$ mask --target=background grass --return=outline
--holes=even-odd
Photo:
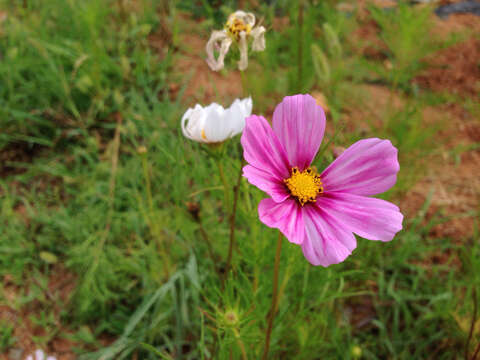
[[[9,15],[0,25],[0,148],[3,153],[26,154],[28,158],[13,156],[4,161],[0,183],[0,273],[3,277],[0,304],[30,316],[18,318],[13,326],[22,331],[33,328],[31,339],[36,346],[54,351],[53,339],[66,339],[81,359],[238,359],[244,350],[248,359],[260,358],[271,297],[273,262],[277,232],[260,224],[255,207],[265,194],[241,180],[234,265],[223,290],[218,279],[225,270],[229,236],[228,211],[223,205],[223,189],[215,160],[200,145],[183,139],[178,121],[192,100],[183,96],[192,79],[175,67],[188,44],[181,41],[185,33],[181,19],[194,18],[206,42],[209,30],[220,27],[226,15],[237,6],[233,1],[219,6],[214,2],[100,1],[30,0],[23,2],[0,1],[0,8]],[[359,239],[357,250],[344,263],[326,268],[310,266],[298,247],[285,241],[281,259],[280,282],[281,298],[272,337],[270,359],[462,359],[474,307],[472,299],[479,286],[480,250],[478,230],[457,242],[446,236],[432,236],[430,229],[456,215],[430,212],[431,193],[419,211],[404,220],[404,230],[390,243],[381,244]],[[267,27],[267,50],[253,57],[247,76],[256,112],[267,112],[287,94],[321,91],[327,98],[334,130],[326,132],[336,146],[347,146],[361,137],[387,137],[399,148],[401,169],[397,186],[384,196],[395,202],[401,201],[411,186],[425,173],[425,158],[443,146],[436,140],[440,126],[424,126],[422,110],[433,103],[446,103],[444,96],[417,89],[412,80],[424,65],[423,58],[446,44],[428,36],[432,8],[402,4],[390,12],[371,6],[369,16],[378,26],[391,69],[386,69],[384,59],[370,59],[360,54],[351,36],[360,23],[354,13],[337,10],[335,2],[304,3],[303,23],[298,21],[299,2],[273,1],[253,9]],[[385,85],[388,96],[381,123],[367,122],[366,135],[351,125],[345,115],[368,100],[361,85],[374,82]],[[233,188],[241,165],[241,151],[237,137],[223,146],[229,156],[222,159],[228,184]],[[0,351],[23,346],[9,324],[0,328]],[[53,278],[71,284],[66,294],[49,290]],[[315,161],[320,170],[333,159],[331,146]],[[470,343],[471,353],[479,338],[476,330]],[[272,29],[276,19],[283,19],[281,28]],[[173,81],[180,83],[177,93],[172,92]],[[140,146],[146,146],[146,154],[137,152]],[[205,233],[214,249],[211,255]],[[220,96],[209,101],[227,102]],[[151,44],[161,40],[161,50]],[[402,107],[394,104],[400,96]]]

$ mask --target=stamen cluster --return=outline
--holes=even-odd
[[[291,169],[291,175],[289,179],[284,179],[284,183],[285,183],[292,196],[296,197],[299,202],[303,206],[308,202],[316,202],[316,199],[319,194],[323,193],[323,185],[320,176],[315,170],[309,167],[303,171],[300,171],[297,166]]]
[[[240,34],[243,30],[247,35],[251,32],[252,27],[251,25],[246,23],[240,19],[238,18],[234,18],[228,20],[225,26],[225,28],[227,32],[234,40],[239,41],[240,39]]]

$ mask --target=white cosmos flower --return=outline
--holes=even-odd
[[[264,34],[266,30],[263,26],[259,26],[255,27],[255,18],[254,14],[238,10],[229,16],[224,29],[220,31],[213,31],[209,40],[206,45],[207,59],[207,63],[212,70],[217,71],[223,69],[225,56],[228,52],[232,43],[238,46],[240,53],[240,60],[238,63],[239,70],[244,71],[248,66],[248,40],[253,38],[252,45],[252,51],[263,51],[265,48],[265,39]],[[217,49],[220,54],[215,59],[214,50]]]
[[[31,355],[27,356],[26,360],[56,360],[56,358],[52,356],[50,356],[46,357],[45,353],[42,350],[38,349],[37,351],[36,349],[34,356]]]
[[[183,116],[181,121],[182,131],[185,137],[198,142],[207,143],[220,143],[242,132],[245,125],[245,118],[251,115],[252,107],[252,100],[250,97],[241,100],[237,98],[227,110],[217,103],[213,103],[205,107],[198,104],[193,108],[189,108]]]

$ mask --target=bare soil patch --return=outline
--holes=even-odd
[[[473,38],[463,42],[456,44],[433,55],[427,60],[428,66],[426,70],[416,77],[414,81],[422,87],[428,88],[434,91],[454,93],[460,95],[467,95],[474,96],[479,94],[480,90],[480,39]]]
[[[48,340],[46,345],[43,349],[46,354],[54,356],[59,360],[75,360],[76,356],[72,349],[77,345],[69,339],[70,331],[62,326],[60,317],[62,311],[66,311],[66,307],[69,301],[72,292],[75,286],[75,275],[67,270],[61,265],[56,265],[53,269],[46,288],[43,290],[44,296],[44,300],[37,299],[17,309],[15,305],[20,297],[32,290],[28,287],[24,287],[20,288],[13,283],[9,275],[4,276],[2,283],[3,287],[3,297],[6,301],[6,305],[0,305],[0,319],[6,321],[14,326],[14,336],[16,341],[13,348],[4,354],[0,354],[0,360],[10,360],[9,356],[12,350],[22,354],[21,360],[32,354],[40,347],[35,343],[35,338],[44,337],[47,335],[46,329],[39,327],[32,319],[42,313],[52,313],[54,318],[56,334],[52,339]]]
[[[434,26],[432,30],[432,35],[444,41],[449,41],[451,34],[457,34],[462,40],[455,44],[437,52],[425,59],[426,69],[414,79],[414,82],[423,87],[436,91],[454,93],[463,96],[478,96],[480,92],[480,35],[480,17],[470,14],[454,14],[445,19],[434,17]]]

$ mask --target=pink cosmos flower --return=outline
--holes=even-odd
[[[344,261],[356,247],[356,239],[353,233],[370,240],[390,241],[402,227],[403,216],[395,204],[369,196],[383,193],[395,184],[399,166],[396,149],[389,140],[374,138],[360,140],[347,149],[320,174],[311,165],[323,139],[325,128],[325,116],[323,110],[310,95],[286,96],[273,113],[273,129],[263,116],[252,115],[246,119],[246,124],[241,140],[247,165],[243,168],[243,174],[249,182],[267,193],[270,197],[261,201],[258,208],[260,220],[269,227],[278,228],[290,242],[300,245],[307,260],[312,264],[326,266]]]

